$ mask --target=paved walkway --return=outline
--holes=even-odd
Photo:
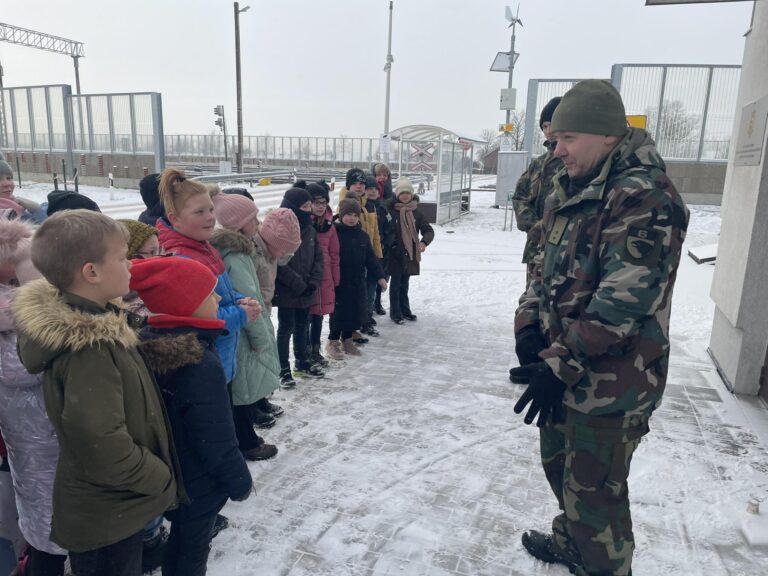
[[[425,273],[412,282],[413,308],[420,320],[400,327],[380,319],[382,336],[364,347],[364,356],[335,365],[325,380],[301,382],[297,389],[275,394],[287,413],[265,437],[281,448],[277,459],[251,465],[258,493],[245,503],[230,503],[225,510],[234,525],[214,540],[209,575],[371,576],[376,575],[562,575],[567,571],[536,562],[521,548],[520,535],[528,528],[546,529],[557,508],[540,468],[537,428],[525,426],[511,410],[521,390],[507,381],[507,368],[514,363],[511,320],[525,273],[520,262],[522,234],[500,232],[504,212],[481,208],[458,225],[442,228],[424,260]],[[697,294],[676,292],[676,316],[706,325],[701,334],[691,329],[678,334],[665,403],[651,421],[652,430],[635,456],[630,485],[637,544],[634,576],[679,575],[755,575],[768,573],[768,547],[750,546],[740,530],[748,497],[768,494],[768,453],[747,423],[743,405],[725,391],[705,353],[707,324],[706,287],[694,284]],[[680,274],[712,274],[686,265]],[[768,421],[768,414],[757,408],[757,420]]]

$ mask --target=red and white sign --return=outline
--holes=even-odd
[[[411,158],[416,159],[420,161],[429,160],[433,160],[433,154],[432,150],[435,146],[434,143],[410,143],[411,148],[413,149],[410,154]]]

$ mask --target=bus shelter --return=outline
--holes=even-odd
[[[443,224],[458,218],[470,210],[474,144],[482,141],[461,136],[447,129],[430,125],[411,125],[394,130],[390,135],[394,154],[391,163],[392,171],[399,176],[407,176],[412,179],[420,201],[420,209],[431,223]]]

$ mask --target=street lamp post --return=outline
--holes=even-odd
[[[392,47],[392,28],[393,6],[393,1],[390,0],[389,7],[389,22],[388,45],[388,52],[384,69],[386,73],[386,87],[385,110],[384,135],[389,135],[390,98],[390,85],[392,64],[394,60],[391,53]],[[388,161],[388,152],[386,161]]]
[[[237,150],[236,155],[237,173],[243,173],[243,162],[242,158],[243,144],[242,107],[241,76],[240,42],[239,19],[239,14],[248,10],[250,7],[246,6],[241,9],[239,7],[239,2],[234,2],[235,43],[236,53],[236,80],[237,102]]]
[[[509,54],[508,90],[511,91],[512,87],[515,61],[515,51],[516,27],[519,23],[522,27],[522,23],[519,17],[519,6],[518,4],[517,13],[513,18],[511,14],[511,10],[507,7],[507,19],[511,22],[509,27],[512,27],[511,44],[511,48]],[[511,109],[506,109],[506,125],[510,124],[511,114]]]

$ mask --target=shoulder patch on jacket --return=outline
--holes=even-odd
[[[625,245],[625,251],[628,261],[634,264],[641,265],[647,265],[657,261],[661,253],[662,243],[659,230],[649,228],[629,227]]]

